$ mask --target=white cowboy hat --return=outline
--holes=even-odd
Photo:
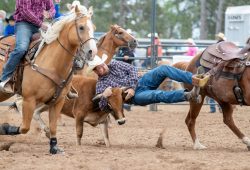
[[[85,14],[86,12],[87,14],[87,8],[85,6],[81,5],[80,1],[76,0],[72,2],[72,4],[67,3],[66,5],[69,11],[74,12],[76,6],[78,6],[78,8],[81,12]]]
[[[159,36],[157,32],[155,32],[155,37],[157,37],[158,39]],[[150,38],[151,38],[151,34],[150,32],[147,36]]]
[[[87,71],[88,73],[92,72],[95,67],[102,64],[106,61],[108,56],[105,54],[103,54],[101,59],[99,56],[95,55],[94,59],[91,61],[89,61],[87,62],[88,66]]]
[[[195,45],[195,43],[193,39],[192,38],[188,38],[187,41],[187,43],[189,43],[193,45]]]
[[[215,34],[216,38],[219,39],[226,41],[226,38],[224,34],[220,32],[217,34]]]
[[[6,18],[6,12],[4,10],[0,10],[0,17],[4,19]]]

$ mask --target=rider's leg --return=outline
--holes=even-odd
[[[4,81],[11,77],[16,67],[20,62],[20,61],[27,50],[29,46],[30,40],[33,34],[34,33],[38,31],[38,28],[31,24],[26,22],[18,22],[17,24],[16,22],[15,28],[16,34],[15,32],[16,38],[16,44],[15,49],[11,53],[7,62],[4,67],[3,72],[1,77],[1,81]]]
[[[144,86],[148,87],[152,90],[158,88],[158,87],[162,82],[165,78],[169,78],[176,81],[183,82],[188,84],[192,84],[193,83],[192,80],[193,75],[191,72],[187,72],[167,65],[162,65],[152,70],[145,74],[144,75],[139,81],[138,84],[140,86]],[[196,78],[199,80],[204,83],[206,83],[207,79],[203,80],[202,78]],[[206,82],[203,82],[204,81]]]
[[[186,92],[183,90],[168,91],[156,90],[151,90],[140,88],[137,87],[134,98],[133,99],[133,103],[139,105],[146,105],[150,104],[163,102],[166,103],[172,103],[185,101],[190,100],[192,99],[189,97],[188,96],[190,92]]]

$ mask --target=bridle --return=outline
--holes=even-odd
[[[88,38],[87,40],[83,41],[80,35],[78,28],[78,23],[77,21],[82,18],[86,16],[87,15],[82,14],[78,16],[77,16],[74,21],[76,29],[78,39],[80,43],[80,48],[78,48],[78,53],[80,53],[80,51],[83,52],[81,49],[83,48],[84,44],[85,44],[89,41],[93,39],[93,40],[97,40],[96,38],[92,37]],[[72,56],[73,56],[74,59],[78,57],[79,55],[72,54],[59,40],[57,37],[57,40],[61,47],[68,53]],[[84,57],[84,62],[86,60]],[[83,55],[84,56],[84,52]]]

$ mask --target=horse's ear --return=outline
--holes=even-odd
[[[91,7],[93,6],[89,7],[88,11],[88,15],[91,16],[93,15],[93,7]]]
[[[78,5],[76,5],[75,8],[75,13],[79,13],[80,11]]]

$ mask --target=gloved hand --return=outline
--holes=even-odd
[[[127,101],[134,96],[135,92],[134,89],[130,88],[128,89],[123,93],[127,93],[126,98],[125,96],[125,101]]]
[[[107,98],[111,96],[112,94],[112,92],[111,87],[107,87],[109,88],[106,88],[102,94],[103,97]]]
[[[42,31],[46,32],[48,28],[48,26],[46,24],[42,23],[41,27]]]

